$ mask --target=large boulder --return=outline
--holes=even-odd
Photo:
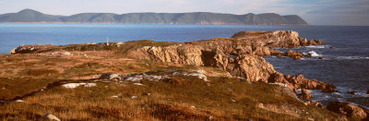
[[[46,114],[41,117],[44,118],[48,120],[55,121],[61,121],[58,117],[52,114]]]
[[[273,67],[270,63],[266,62],[264,58],[259,56],[248,55],[244,55],[237,59],[235,63],[232,63],[236,66],[232,66],[232,64],[229,64],[231,65],[227,67],[227,70],[231,72],[235,71],[237,72],[238,71],[241,72],[235,75],[241,76],[246,78],[250,81],[257,81],[268,82],[270,75],[276,72]]]
[[[327,109],[334,112],[345,115],[348,117],[356,119],[361,119],[359,120],[366,119],[367,119],[368,115],[368,113],[361,107],[351,104],[347,102],[332,101],[327,105]]]

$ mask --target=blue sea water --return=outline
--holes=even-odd
[[[310,58],[305,58],[301,60],[294,60],[287,58],[266,57],[266,60],[273,64],[276,70],[286,74],[294,75],[298,74],[302,74],[308,78],[329,82],[337,86],[343,96],[332,96],[338,99],[342,100],[359,96],[365,97],[369,97],[365,92],[369,89],[369,27],[351,26],[272,26],[250,25],[137,25],[115,24],[26,24],[4,23],[0,25],[0,54],[8,54],[11,49],[15,48],[19,45],[36,44],[51,44],[62,45],[76,43],[99,42],[106,42],[107,36],[110,42],[120,42],[146,39],[160,41],[164,41],[183,42],[197,40],[208,39],[218,37],[230,37],[236,32],[248,30],[259,31],[282,30],[293,30],[299,32],[301,37],[311,39],[319,39],[324,41],[324,45],[320,46],[303,47],[296,49],[305,53],[308,53],[313,51],[324,58],[321,60],[316,57]],[[357,91],[359,95],[348,95],[344,92],[353,90]]]

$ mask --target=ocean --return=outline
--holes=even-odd
[[[324,41],[324,45],[303,47],[294,49],[306,53],[314,53],[315,57],[311,58],[304,58],[300,60],[294,60],[286,57],[278,58],[272,56],[265,57],[267,61],[274,65],[275,69],[280,72],[291,75],[301,74],[310,79],[316,79],[334,84],[340,92],[330,94],[326,94],[319,91],[311,91],[315,99],[319,101],[336,100],[346,101],[346,100],[369,107],[369,95],[365,93],[369,88],[369,26],[273,26],[251,25],[149,25],[103,24],[44,24],[40,23],[36,24],[4,23],[0,25],[0,54],[8,54],[11,49],[15,48],[19,45],[38,44],[50,44],[61,45],[77,43],[100,42],[106,42],[108,37],[110,42],[120,42],[136,40],[148,40],[163,41],[182,42],[207,39],[219,37],[230,37],[237,32],[246,30],[259,31],[284,30],[291,30],[299,32],[301,37],[311,39],[319,39]],[[356,95],[347,94],[348,91],[357,91]],[[324,59],[317,59],[320,55]],[[279,50],[286,51],[284,48]]]

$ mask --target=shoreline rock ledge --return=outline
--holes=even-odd
[[[119,55],[127,58],[153,60],[151,61],[199,66],[207,66],[220,68],[228,72],[235,77],[241,77],[248,81],[254,82],[259,81],[267,83],[282,83],[292,90],[296,92],[297,89],[319,89],[325,92],[334,92],[336,87],[331,84],[316,80],[307,79],[302,75],[298,75],[292,76],[283,74],[274,70],[273,66],[262,57],[275,55],[286,56],[296,59],[301,58],[301,54],[291,54],[292,52],[285,54],[280,53],[278,50],[274,50],[274,48],[295,48],[303,46],[317,45],[324,43],[320,40],[308,40],[299,36],[298,32],[292,31],[280,31],[243,31],[235,34],[230,38],[216,38],[205,40],[185,42],[186,43],[162,42],[158,42],[147,40],[135,41],[120,43],[94,43],[63,45],[58,46],[54,45],[24,45],[12,50],[12,54],[35,53],[41,53],[57,51],[93,51],[97,50],[114,51]]]
[[[217,67],[227,71],[234,76],[238,77],[242,77],[251,82],[259,81],[269,83],[284,83],[291,89],[295,91],[300,88],[309,89],[319,89],[325,92],[335,92],[335,87],[333,85],[322,81],[306,79],[303,75],[298,75],[292,76],[283,74],[274,70],[273,66],[262,57],[265,56],[271,56],[274,51],[273,48],[295,48],[303,46],[307,46],[320,44],[324,43],[320,40],[308,40],[305,38],[300,38],[297,32],[293,31],[245,31],[234,34],[232,38],[216,38],[205,40],[185,42],[184,44],[179,44],[167,46],[146,46],[128,52],[127,56],[131,58],[152,60],[162,62],[201,66],[206,66]]]

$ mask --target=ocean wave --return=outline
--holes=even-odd
[[[364,60],[368,59],[369,61],[369,57],[359,56],[338,56],[333,59],[340,60]]]
[[[305,48],[314,48],[319,49],[328,48],[332,48],[332,46],[328,45],[312,45],[310,46],[305,46]]]
[[[322,56],[318,54],[314,51],[309,51],[308,53],[313,57],[317,57]]]

